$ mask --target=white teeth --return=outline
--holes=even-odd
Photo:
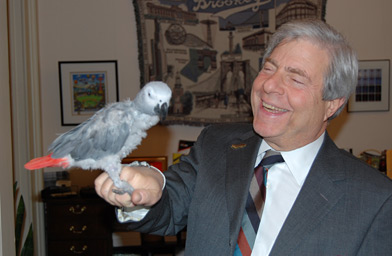
[[[263,106],[267,111],[276,113],[279,112],[287,112],[287,110],[276,107],[268,104],[264,102],[263,101]]]

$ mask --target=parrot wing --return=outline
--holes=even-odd
[[[74,160],[78,161],[86,159],[92,159],[96,160],[108,155],[117,154],[123,146],[129,134],[132,124],[129,112],[124,109],[127,106],[121,106],[131,103],[118,102],[120,103],[114,103],[101,110],[88,120],[68,132],[63,134],[54,141],[49,148],[53,158],[61,158],[70,155]]]

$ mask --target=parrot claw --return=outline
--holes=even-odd
[[[131,196],[134,190],[134,188],[128,183],[124,181],[121,181],[121,183],[118,189],[116,188],[112,190],[115,193],[121,195],[127,193]]]
[[[121,195],[127,193],[131,196],[133,192],[133,189],[113,189],[112,191],[117,194]]]
[[[125,193],[125,191],[124,190],[116,189],[112,189],[112,191],[113,193],[121,195]]]

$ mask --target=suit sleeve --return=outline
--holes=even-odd
[[[385,201],[385,202],[380,209],[368,231],[360,248],[357,255],[392,255],[392,195]]]

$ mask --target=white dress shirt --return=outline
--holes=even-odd
[[[266,199],[259,227],[252,252],[251,256],[263,256],[269,254],[284,222],[287,217],[306,178],[313,162],[324,140],[324,133],[315,141],[301,148],[291,151],[284,151],[280,152],[285,162],[276,164],[269,169],[266,187]],[[263,140],[261,144],[255,166],[257,166],[267,150],[272,148]]]

